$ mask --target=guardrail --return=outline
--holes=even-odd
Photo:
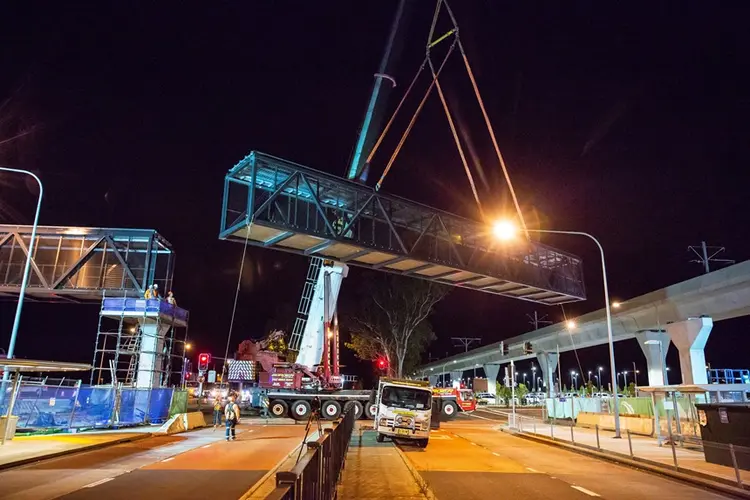
[[[337,498],[337,485],[343,468],[355,422],[355,412],[349,411],[336,421],[331,429],[324,429],[324,434],[317,441],[307,443],[307,451],[290,471],[276,473],[276,488],[267,496],[265,500],[331,500]]]
[[[591,429],[576,427],[574,421],[561,426],[552,419],[546,421],[510,413],[496,412],[508,418],[507,429],[515,433],[531,435],[577,447],[592,450],[613,456],[619,456],[643,463],[722,483],[750,491],[750,447],[706,441],[690,436],[672,433],[662,440],[632,433],[629,429],[622,430],[622,439],[612,439],[613,432],[601,429],[598,425]]]

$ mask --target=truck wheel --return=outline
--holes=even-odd
[[[384,442],[385,435],[378,433],[376,437],[376,441],[380,443]]]
[[[453,401],[445,401],[443,404],[442,411],[441,413],[445,420],[452,420],[456,415],[458,411],[458,405]]]
[[[360,418],[362,415],[364,410],[362,404],[358,401],[349,401],[345,403],[344,408],[344,413],[354,412],[354,416],[355,420]]]
[[[341,405],[337,401],[333,400],[328,400],[323,403],[321,409],[322,415],[324,419],[329,420],[334,420],[340,416],[341,412]]]
[[[367,418],[370,419],[374,418],[374,417],[377,412],[377,404],[373,403],[369,403],[368,405],[364,407],[364,411]]]
[[[428,444],[429,439],[421,439],[416,441],[418,442],[416,443],[419,448],[426,448]]]
[[[285,401],[281,400],[273,400],[269,406],[269,411],[272,416],[276,418],[281,418],[287,415],[288,409],[288,405]]]
[[[298,420],[304,420],[308,418],[311,412],[311,406],[309,402],[304,400],[296,400],[292,405],[290,414],[293,419]]]

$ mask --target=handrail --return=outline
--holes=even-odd
[[[348,411],[333,423],[333,428],[325,429],[323,435],[313,442],[307,443],[307,451],[291,470],[276,473],[276,488],[266,496],[266,500],[294,500],[298,499],[323,500],[335,499],[337,495],[336,490],[345,462],[346,455],[356,419],[355,411]]]

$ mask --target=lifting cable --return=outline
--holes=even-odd
[[[432,63],[430,61],[431,70],[434,76],[425,94],[419,104],[410,122],[401,138],[376,186],[376,191],[379,190],[385,178],[388,173],[414,125],[433,88],[437,82],[437,78],[444,67],[455,46],[455,40],[442,62],[436,74],[432,67]],[[425,62],[429,61],[429,57],[425,57]]]
[[[480,92],[463,46],[457,35],[459,49],[461,53],[465,66],[481,110],[499,162],[515,206],[522,228],[528,240],[529,237],[526,224],[515,192],[510,177],[508,170],[503,157],[500,151],[495,134],[481,96]],[[438,9],[441,2],[444,3],[447,11],[455,28],[457,29],[457,22],[452,10],[448,4],[447,0],[438,0]]]
[[[244,270],[244,265],[249,238],[250,230],[250,222],[248,218],[246,229],[246,237],[244,243],[237,285],[235,293],[233,308],[230,323],[228,334],[222,371],[221,386],[224,385],[225,376],[227,365],[227,360],[234,323],[236,315],[239,294],[241,286],[241,281]]]
[[[371,161],[393,121],[419,76],[424,68],[425,62],[429,65],[432,76],[432,81],[378,182],[375,189],[379,190],[394,161],[401,149],[433,87],[436,87],[468,179],[482,218],[485,218],[474,180],[458,136],[456,128],[448,107],[446,99],[439,81],[439,76],[453,50],[457,44],[479,105],[497,157],[501,167],[523,230],[528,240],[527,226],[504,159],[501,153],[495,134],[467,56],[459,37],[458,25],[452,10],[448,4],[447,0],[437,0],[427,42],[425,59],[415,77],[368,157],[367,164]],[[436,45],[451,36],[455,36],[453,42],[447,54],[436,71],[430,56],[430,50]],[[445,5],[448,14],[452,22],[453,28],[433,41],[433,37],[440,11],[441,5]]]

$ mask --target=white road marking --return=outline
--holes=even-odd
[[[83,487],[86,488],[92,488],[110,481],[114,479],[114,477],[108,477],[110,478],[105,478],[101,480],[91,483]]]
[[[571,485],[572,488],[577,490],[583,493],[593,497],[600,497],[600,495],[594,492],[580,486]]]
[[[167,462],[175,459],[173,458],[175,457],[172,457],[162,460],[162,462]]]
[[[471,442],[472,445],[477,446],[477,444],[473,442]]]
[[[203,448],[207,448],[211,446],[210,444],[209,445],[205,445],[201,447]]]
[[[488,418],[473,414],[467,414],[470,416],[476,418],[478,418],[491,421],[495,421],[495,419]]]
[[[534,469],[529,467],[526,467],[527,470],[533,473],[540,473],[540,471]]]
[[[495,452],[492,452],[492,454],[498,457],[502,456],[501,455]]]

